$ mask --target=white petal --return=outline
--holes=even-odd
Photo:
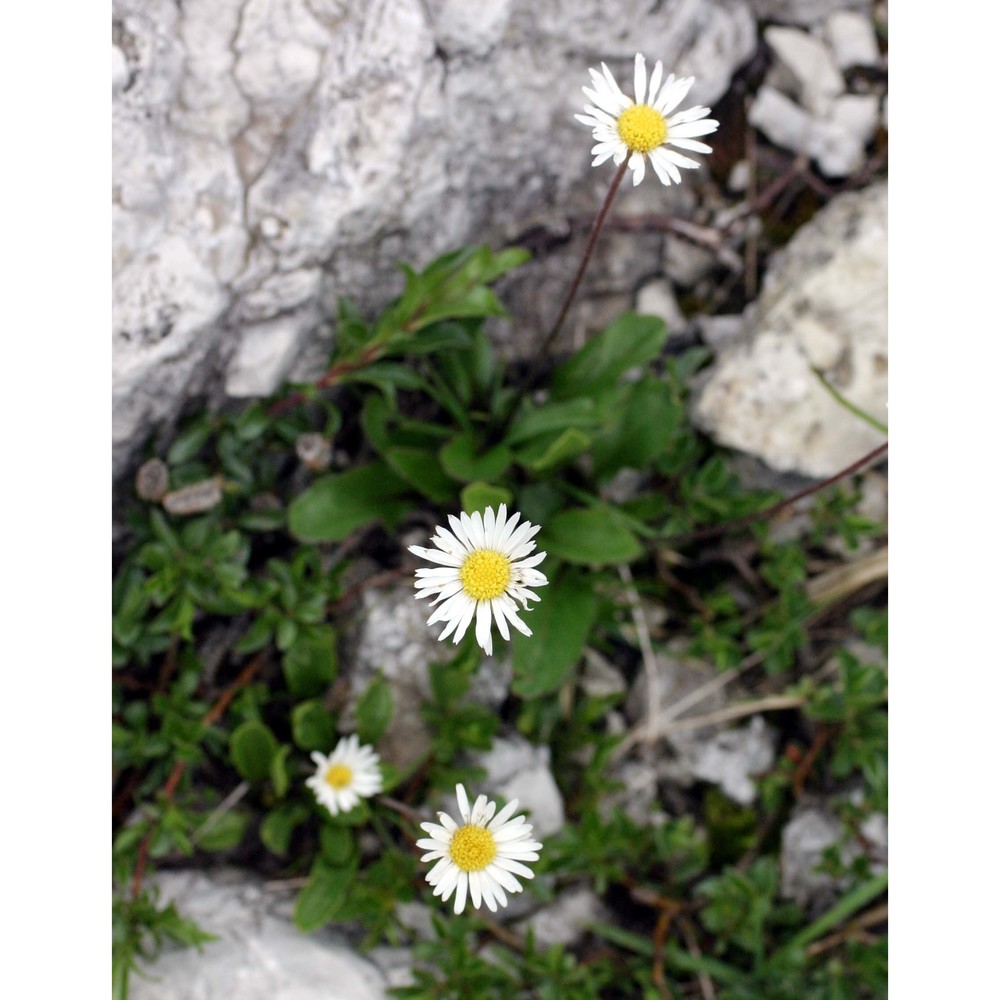
[[[510,892],[515,893],[522,891],[522,887],[520,883],[510,872],[498,867],[495,863],[491,863],[486,870],[491,876],[496,881]]]
[[[464,785],[456,784],[456,796],[461,816],[464,824],[469,824],[471,815],[468,798]]]
[[[655,107],[657,111],[666,116],[684,99],[694,82],[693,76],[673,81],[670,86],[664,88]]]
[[[641,104],[645,103],[646,86],[646,79],[645,60],[642,54],[636,53],[635,60],[634,78],[635,100],[636,104]]]
[[[473,907],[477,909],[481,906],[482,901],[482,897],[480,881],[480,874],[477,870],[468,873],[469,890]]]
[[[472,809],[471,819],[471,823],[476,826],[483,826],[483,817],[487,808],[488,800],[486,795],[480,794],[477,798]]]
[[[662,151],[664,157],[676,166],[688,169],[696,169],[701,165],[696,161],[674,150],[664,148]]]
[[[695,152],[706,154],[712,153],[712,148],[706,144],[694,139],[684,138],[678,138],[669,134],[667,141],[667,145],[675,146]]]
[[[489,825],[489,829],[494,833],[500,829],[507,821],[510,816],[514,813],[518,805],[518,799],[513,799],[505,806],[500,811]]]
[[[410,546],[409,551],[420,557],[443,566],[454,567],[460,567],[464,560],[460,557],[434,549],[429,549],[416,546]]]
[[[442,901],[446,901],[458,883],[462,872],[453,862],[447,869],[435,887],[434,896],[440,895]]]
[[[681,179],[680,175],[676,168],[670,161],[662,147],[652,151],[650,155],[650,159],[654,169],[662,183],[666,186],[669,186],[672,180],[676,183],[680,183]]]
[[[485,547],[489,549],[493,549],[493,542],[496,526],[496,518],[495,513],[492,507],[487,507],[483,514],[484,540]]]
[[[511,872],[524,878],[530,879],[535,876],[531,869],[515,860],[510,860],[499,856],[491,863],[506,871]]]
[[[653,105],[658,95],[662,73],[662,63],[659,59],[655,65],[650,78],[648,95],[646,99],[646,104]]]
[[[644,157],[640,152],[634,151],[629,160],[629,167],[633,173],[633,186],[638,186],[644,177],[645,171]]]
[[[479,601],[476,612],[476,638],[477,642],[487,655],[492,655],[492,641],[491,626],[492,622],[491,607],[492,601]]]
[[[499,606],[492,606],[491,610],[502,638],[506,641],[510,641],[510,634],[506,618]],[[494,605],[493,600],[489,604]]]
[[[458,915],[464,910],[468,885],[468,875],[464,872],[460,872],[457,884],[454,912]]]

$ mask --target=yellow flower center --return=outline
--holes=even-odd
[[[490,831],[482,827],[466,825],[455,832],[450,843],[449,851],[451,858],[462,871],[466,872],[483,870],[495,857],[497,853],[496,841]]]
[[[617,122],[618,133],[630,150],[647,153],[663,144],[667,135],[667,129],[665,117],[649,105],[633,105],[621,113]]]
[[[466,593],[476,600],[489,600],[497,597],[505,592],[511,576],[511,561],[500,553],[492,550],[476,550],[467,557],[460,570],[460,579]]]
[[[334,764],[327,769],[325,777],[326,782],[335,790],[339,790],[347,786],[351,783],[353,776],[352,771],[348,766],[341,764]]]

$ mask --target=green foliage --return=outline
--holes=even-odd
[[[703,347],[673,353],[661,320],[626,314],[558,364],[527,392],[494,352],[483,323],[504,313],[491,283],[525,260],[522,251],[472,247],[404,272],[404,292],[380,316],[366,318],[346,300],[338,306],[336,346],[325,378],[231,413],[195,415],[165,453],[171,489],[212,479],[222,487],[217,506],[192,516],[171,515],[156,502],[135,502],[127,513],[132,536],[113,585],[114,965],[116,996],[125,997],[129,975],[167,940],[196,946],[209,937],[156,897],[152,874],[160,862],[207,863],[214,856],[305,882],[294,903],[294,923],[307,933],[334,921],[364,929],[365,945],[413,945],[415,984],[394,992],[406,997],[595,998],[697,995],[699,976],[710,976],[719,1000],[884,996],[885,938],[831,941],[835,931],[885,892],[855,834],[869,814],[886,809],[886,671],[858,650],[887,648],[886,610],[849,599],[819,609],[809,597],[809,579],[840,560],[834,553],[876,543],[885,529],[859,516],[860,485],[818,493],[802,534],[776,542],[767,523],[740,525],[781,498],[743,487],[725,455],[688,421],[688,382],[710,355]],[[419,836],[412,811],[427,818],[459,780],[474,788],[483,776],[470,757],[514,726],[535,746],[547,747],[567,822],[545,845],[526,895],[538,903],[579,885],[599,895],[604,915],[573,948],[539,947],[532,935],[438,908],[432,941],[415,941],[396,910],[398,902],[432,899],[412,843]],[[438,646],[417,720],[389,665],[358,691],[346,637],[363,589],[413,577],[403,537],[418,542],[449,515],[503,503],[539,525],[548,584],[522,618],[534,634],[494,639],[497,662],[486,665],[473,635]],[[749,697],[789,694],[794,708],[773,716],[781,754],[752,806],[740,806],[712,787],[681,788],[657,774],[640,809],[623,786],[620,756],[635,743],[636,712],[623,691],[592,688],[595,661],[629,685],[647,669],[647,643],[655,656],[680,650],[723,671],[738,668]],[[845,887],[834,905],[811,921],[781,898],[777,868],[781,829],[804,790],[830,797],[846,831],[823,864]],[[428,741],[382,768],[386,793],[335,816],[318,804],[306,784],[313,752],[329,753],[346,731],[381,749],[392,745],[402,720],[423,723]],[[500,706],[480,704],[473,685],[513,659],[511,691]],[[332,471],[300,463],[295,444],[307,432],[336,445]]]

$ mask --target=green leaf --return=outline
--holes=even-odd
[[[587,508],[576,508],[560,512],[545,525],[543,538],[539,540],[539,547],[568,562],[585,565],[600,566],[636,560],[644,553],[642,547],[632,532],[622,524],[613,509],[604,505]]]
[[[356,712],[358,735],[362,743],[375,744],[382,738],[391,720],[393,713],[393,700],[390,685],[379,675],[373,680],[357,703]]]
[[[231,810],[216,816],[209,815],[202,827],[195,831],[192,842],[199,848],[206,851],[224,851],[236,848],[242,840],[249,822],[249,815],[243,811]]]
[[[176,466],[188,461],[198,454],[212,433],[213,427],[211,418],[207,414],[188,427],[176,438],[167,454],[167,463],[172,466]]]
[[[465,326],[456,322],[443,321],[425,328],[421,328],[419,333],[414,334],[403,331],[396,333],[388,340],[387,345],[391,351],[409,355],[428,354],[445,350],[466,350],[471,347],[472,341],[469,333]]]
[[[294,923],[302,931],[307,932],[317,929],[330,921],[344,903],[356,871],[356,864],[336,868],[322,858],[318,858],[314,864],[307,883],[296,899],[294,910]]]
[[[336,672],[336,661],[335,638],[333,630],[326,626],[318,626],[307,630],[300,630],[296,641],[283,656],[283,669],[290,692],[297,698],[308,698],[320,695],[334,679]]]
[[[591,437],[576,428],[567,428],[551,439],[538,438],[517,452],[517,457],[520,464],[536,473],[546,471],[580,454],[588,449],[591,443]]]
[[[555,370],[552,381],[552,395],[555,400],[590,395],[594,390],[610,386],[629,369],[646,364],[660,353],[667,339],[667,327],[659,318],[626,313],[600,334],[587,343],[579,352]]]
[[[443,471],[437,455],[429,449],[406,447],[388,448],[382,455],[393,470],[425,496],[438,504],[453,501],[457,487]]]
[[[580,430],[599,426],[602,419],[594,400],[588,397],[575,399],[559,403],[549,402],[539,407],[523,410],[513,423],[505,438],[507,445],[514,445],[551,432],[572,429]]]
[[[295,829],[309,818],[310,811],[302,802],[289,802],[281,805],[269,812],[262,822],[260,829],[261,840],[267,850],[276,855],[281,856],[287,854]]]
[[[249,781],[258,782],[264,781],[269,777],[271,759],[278,749],[278,742],[269,728],[261,722],[251,721],[243,722],[230,736],[230,755],[234,765],[242,777]]]
[[[455,479],[466,482],[478,480],[494,480],[503,474],[509,466],[512,459],[509,449],[503,445],[499,445],[486,451],[482,452],[470,434],[459,434],[442,447],[439,453],[439,458],[445,472]]]
[[[624,467],[643,469],[663,452],[681,424],[684,414],[683,406],[674,397],[669,387],[655,378],[648,378],[619,388],[613,409],[613,424],[595,439],[593,447],[594,470],[599,477],[607,476]]]
[[[319,478],[289,506],[289,529],[296,538],[304,542],[341,541],[354,530],[380,518],[390,526],[410,509],[410,505],[397,499],[408,492],[409,486],[383,462],[377,462],[348,471]]]
[[[512,637],[514,672],[513,690],[523,698],[537,697],[558,688],[580,660],[585,642],[596,615],[597,601],[589,578],[576,570],[567,570],[541,591],[541,601],[528,613],[522,613],[522,617],[533,631],[532,637],[516,633]]]
[[[332,717],[318,699],[301,702],[292,710],[292,729],[294,742],[303,750],[328,752],[335,739],[335,731]]]
[[[488,506],[496,508],[503,503],[510,504],[513,498],[511,491],[503,487],[493,486],[483,482],[474,482],[465,487],[461,492],[461,503],[463,511],[470,514],[475,511],[483,512]]]
[[[272,756],[270,764],[270,778],[275,794],[279,799],[284,797],[287,793],[290,785],[290,780],[288,772],[287,760],[293,748],[288,744],[282,744],[276,753]]]
[[[343,826],[324,825],[320,832],[320,840],[323,858],[333,866],[340,867],[347,865],[355,854],[355,838],[349,827]]]

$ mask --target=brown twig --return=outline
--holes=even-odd
[[[670,536],[665,541],[676,542],[701,540],[769,518],[778,512],[860,470],[886,453],[888,449],[888,441],[880,445],[852,464],[829,477],[804,489],[764,510],[703,528]]]
[[[332,365],[313,385],[314,390],[321,390],[332,385],[345,375],[365,367],[378,359],[383,351],[382,345],[368,345],[356,359],[339,361]],[[267,411],[268,416],[277,416],[306,401],[308,397],[304,392],[296,392],[272,404]]]
[[[490,442],[502,441],[524,398],[540,374],[549,351],[562,327],[564,321],[575,298],[592,255],[598,237],[602,230],[613,200],[627,169],[629,160],[625,159],[620,165],[613,178],[611,185],[593,225],[578,268],[555,322],[540,344],[528,372],[507,409],[503,419],[490,436]]]
[[[817,726],[817,732],[810,747],[796,767],[791,780],[793,790],[796,797],[801,797],[805,782],[820,752],[833,736],[838,727],[821,723]]]
[[[881,903],[873,907],[849,923],[845,927],[810,945],[806,950],[806,954],[811,958],[831,949],[844,942],[859,936],[865,928],[885,922],[888,918],[888,903]]]
[[[367,589],[380,586],[394,581],[405,574],[412,572],[412,567],[403,566],[395,569],[386,570],[371,576],[345,591],[333,604],[332,608],[339,608],[348,603]]]
[[[256,674],[261,668],[266,659],[267,651],[261,651],[247,665],[233,682],[222,694],[201,721],[203,726],[208,727],[215,724],[222,716],[236,695]],[[138,847],[136,862],[132,882],[132,896],[137,897],[140,892],[147,864],[152,840],[158,827],[153,823],[147,831]],[[186,760],[177,760],[161,791],[161,796],[168,804],[172,801],[188,763]]]
[[[377,801],[388,808],[398,813],[416,824],[427,821],[427,817],[423,813],[392,797],[385,795],[378,795]]]

